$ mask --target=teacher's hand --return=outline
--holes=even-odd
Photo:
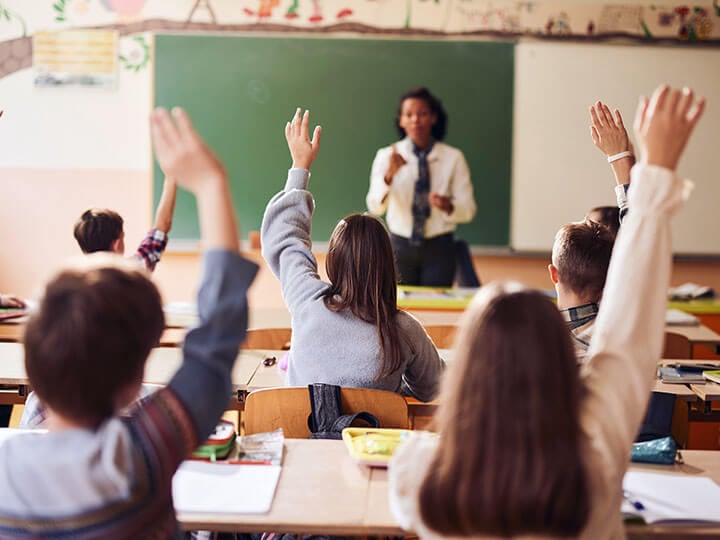
[[[390,185],[395,175],[401,167],[402,168],[406,163],[406,160],[397,151],[395,145],[393,145],[388,169],[384,176],[385,184]]]
[[[310,111],[306,110],[301,118],[301,108],[298,108],[292,120],[286,124],[285,131],[285,135],[291,155],[293,160],[292,167],[309,170],[312,163],[317,156],[320,146],[321,130],[321,126],[316,126],[311,141],[308,130]]]
[[[434,192],[429,193],[429,201],[431,205],[443,211],[448,214],[452,213],[454,209],[453,203],[451,198]]]

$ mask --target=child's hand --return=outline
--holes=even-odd
[[[308,129],[310,112],[307,109],[301,118],[301,108],[298,108],[292,120],[286,124],[285,131],[285,135],[291,155],[293,160],[292,167],[309,170],[312,163],[317,156],[320,147],[321,129],[320,125],[315,127],[312,139],[310,141]]]
[[[397,152],[395,145],[392,146],[392,151],[389,162],[389,166],[384,178],[387,185],[390,185],[395,175],[398,171],[401,168],[407,163],[403,156]]]
[[[21,309],[26,307],[26,303],[21,299],[13,295],[0,295],[0,307],[7,308],[17,308]]]
[[[641,147],[643,161],[648,164],[664,167],[674,171],[691,133],[702,114],[705,106],[705,99],[701,97],[696,100],[693,91],[687,88],[681,90],[673,89],[666,85],[662,85],[655,90],[649,102],[645,96],[641,98],[637,111],[634,124],[636,138]]]
[[[632,147],[619,110],[615,108],[614,117],[608,106],[599,101],[595,105],[590,107],[590,112],[592,123],[590,128],[593,141],[596,146],[607,156],[614,155],[626,151],[632,151]]]
[[[206,145],[194,128],[186,112],[179,108],[174,108],[171,117],[167,110],[159,108],[152,113],[151,120],[151,133],[155,154],[159,164],[169,182],[176,181],[179,185],[196,194],[209,182],[224,181],[226,177],[225,171],[220,161]]]

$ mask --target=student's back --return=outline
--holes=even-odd
[[[284,190],[272,198],[266,209],[262,226],[263,256],[280,281],[285,302],[292,316],[292,340],[287,384],[295,386],[313,383],[326,383],[347,386],[375,388],[407,393],[424,401],[433,399],[444,364],[419,321],[397,309],[397,278],[389,235],[380,221],[372,216],[353,214],[340,221],[331,236],[326,263],[330,283],[321,280],[317,272],[317,263],[311,251],[310,232],[314,201],[307,188],[310,166],[319,149],[319,130],[311,143],[307,131],[308,113],[301,119],[299,111],[285,130],[293,161]]]
[[[166,387],[158,391],[126,419],[115,414],[138,394],[146,359],[164,327],[160,295],[144,271],[132,263],[110,254],[91,255],[79,267],[62,271],[48,283],[41,305],[28,324],[25,339],[25,358],[29,381],[47,408],[49,433],[16,436],[0,446],[0,538],[169,538],[179,536],[171,495],[172,476],[180,463],[211,432],[231,396],[230,373],[247,324],[246,293],[257,267],[240,257],[233,214],[223,169],[195,132],[183,112],[175,112],[175,123],[162,110],[153,115],[153,139],[158,160],[164,171],[183,174],[181,183],[197,196],[204,247],[204,272],[198,295],[200,325],[188,332],[183,349],[183,363]]]

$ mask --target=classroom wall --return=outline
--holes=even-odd
[[[147,123],[152,100],[151,61],[152,31],[183,31],[187,30],[350,32],[359,37],[389,32],[404,35],[548,36],[591,40],[618,35],[675,40],[719,40],[720,18],[712,1],[697,2],[697,9],[686,9],[680,4],[630,0],[618,4],[574,0],[535,2],[472,0],[459,1],[391,0],[294,1],[286,0],[208,0],[214,11],[192,11],[196,0],[147,0],[139,11],[110,11],[103,0],[0,0],[0,108],[5,110],[0,129],[0,290],[36,297],[39,285],[59,262],[78,253],[71,235],[72,223],[89,206],[111,206],[125,217],[128,249],[141,238],[151,223],[151,163]],[[60,30],[86,27],[115,28],[120,32],[118,77],[114,90],[75,87],[43,88],[34,87],[30,37],[38,30]],[[158,269],[155,277],[167,300],[191,300],[199,264],[195,253],[169,253]],[[502,277],[518,278],[545,288],[544,259],[480,258],[477,263],[481,278]],[[676,272],[677,281],[696,280],[719,288],[717,264],[682,263]],[[278,287],[270,274],[264,269],[250,295],[259,303],[281,303]]]

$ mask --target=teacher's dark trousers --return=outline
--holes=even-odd
[[[391,241],[396,255],[399,283],[403,285],[410,285],[444,287],[451,287],[454,279],[456,264],[455,259],[454,236],[453,232],[422,240],[419,245],[412,245],[408,238],[391,234]]]

